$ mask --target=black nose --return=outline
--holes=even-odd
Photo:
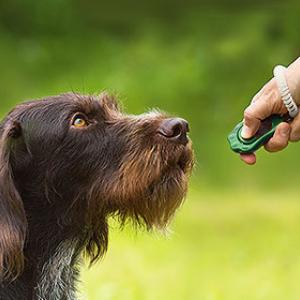
[[[187,121],[183,119],[179,118],[172,118],[170,119],[166,119],[162,121],[158,129],[158,133],[168,139],[176,141],[183,144],[187,144],[188,140],[187,136],[187,132],[189,132],[189,126]]]

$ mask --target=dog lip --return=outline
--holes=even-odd
[[[176,162],[176,166],[180,168],[184,173],[188,170],[190,164],[191,166],[192,162],[192,155],[190,154],[188,146],[186,146],[183,150],[178,157],[178,158]],[[187,142],[188,144],[188,141]]]
[[[178,166],[184,171],[186,166],[186,162],[182,159],[181,158],[178,162]]]
[[[177,162],[177,165],[184,173],[188,164],[188,160],[183,156],[181,156]]]

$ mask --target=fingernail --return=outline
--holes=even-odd
[[[251,136],[250,130],[245,124],[242,128],[241,132],[241,136],[244,138],[247,138]]]
[[[285,137],[288,136],[289,136],[290,130],[290,128],[283,128],[280,130],[280,134]]]

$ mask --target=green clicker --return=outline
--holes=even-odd
[[[231,133],[228,136],[228,140],[231,148],[234,152],[247,154],[249,153],[253,153],[269,141],[269,139],[273,136],[277,126],[282,122],[291,122],[297,115],[299,110],[297,105],[294,101],[288,87],[285,76],[286,68],[278,64],[273,70],[274,78],[277,84],[278,90],[284,105],[287,111],[287,114],[281,115],[274,114],[265,119],[261,121],[260,127],[254,136],[248,139],[246,139],[241,136],[241,132],[243,127],[243,122],[238,123]]]
[[[259,149],[262,146],[267,143],[269,139],[273,136],[277,126],[282,122],[286,122],[290,119],[288,115],[280,116],[282,115],[271,115],[271,116],[262,121],[260,127],[254,136],[248,139],[243,138],[241,135],[242,128],[243,126],[243,122],[238,123],[231,133],[228,136],[228,141],[231,148],[234,152],[247,154],[248,153],[252,153]]]

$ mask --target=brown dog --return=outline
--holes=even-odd
[[[9,113],[0,125],[0,273],[0,300],[25,300],[29,299],[62,300],[75,299],[75,286],[81,252],[87,253],[93,263],[107,250],[108,238],[108,228],[107,219],[111,216],[117,216],[123,224],[128,218],[150,230],[154,227],[162,228],[166,226],[176,210],[181,204],[187,189],[188,178],[193,164],[193,155],[190,142],[187,136],[188,124],[183,119],[171,118],[156,111],[138,116],[122,114],[114,98],[105,94],[95,97],[71,93],[29,102],[19,105]]]

